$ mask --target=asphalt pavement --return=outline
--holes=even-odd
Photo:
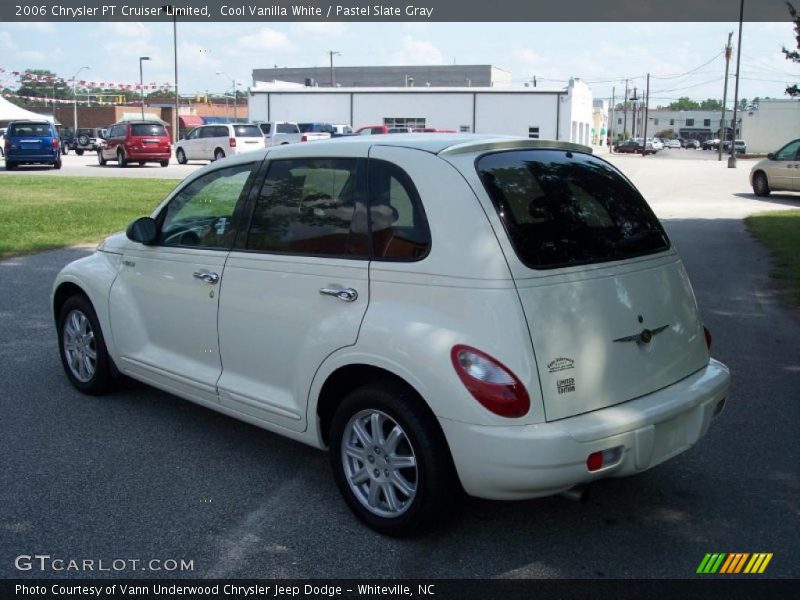
[[[733,388],[727,408],[703,440],[688,452],[640,476],[597,482],[585,506],[560,497],[518,502],[465,501],[446,528],[409,541],[384,538],[359,524],[339,497],[324,453],[223,416],[144,385],[132,384],[106,398],[83,397],[69,385],[59,362],[49,300],[50,287],[58,269],[89,250],[65,249],[0,262],[0,382],[0,577],[86,577],[99,573],[18,571],[14,564],[16,556],[40,553],[63,559],[192,560],[195,568],[189,572],[125,570],[111,575],[157,577],[229,577],[612,578],[692,578],[706,552],[774,552],[766,577],[800,577],[800,444],[800,314],[783,303],[767,276],[770,264],[767,252],[749,237],[740,218],[750,212],[800,206],[800,196],[788,194],[761,201],[748,192],[746,160],[735,170],[712,161],[656,157],[612,157],[645,193],[683,256],[705,320],[714,335],[713,354],[732,368]]]

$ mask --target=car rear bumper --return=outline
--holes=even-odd
[[[441,418],[440,422],[450,447],[462,485],[469,495],[492,499],[520,499],[551,495],[600,478],[627,476],[645,471],[687,450],[707,432],[713,418],[719,414],[729,391],[730,377],[726,366],[712,359],[705,368],[666,388],[634,400],[581,415],[551,422],[523,426],[491,427],[468,424]],[[607,450],[615,450],[616,460],[591,473],[587,467],[588,455]]]
[[[6,161],[20,164],[25,163],[52,163],[58,160],[60,154],[56,152],[52,153],[22,154],[11,152],[6,153]]]
[[[158,161],[169,160],[171,157],[171,149],[158,151],[148,150],[138,150],[128,149],[126,152],[126,158],[131,161]]]

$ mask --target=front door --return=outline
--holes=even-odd
[[[308,158],[270,161],[262,189],[252,195],[254,208],[250,228],[229,255],[220,301],[219,320],[219,345],[224,368],[218,386],[221,404],[234,410],[295,431],[305,430],[307,397],[315,371],[330,353],[355,343],[369,299],[367,221],[363,198],[364,160],[352,158]]]
[[[256,162],[214,170],[190,182],[174,195],[158,216],[160,236],[154,245],[130,244],[123,257],[120,273],[112,287],[110,297],[112,334],[120,359],[120,370],[169,391],[209,402],[217,402],[216,386],[221,370],[217,333],[217,310],[224,266],[235,232],[233,223],[238,199],[245,194],[246,182]]]
[[[796,140],[786,145],[775,153],[774,160],[770,161],[766,168],[770,187],[774,190],[800,190],[800,160],[797,159],[800,155],[800,140]]]

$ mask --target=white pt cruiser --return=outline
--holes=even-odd
[[[92,395],[109,392],[120,373],[244,421],[329,451],[336,480],[347,504],[369,527],[401,536],[431,524],[460,492],[489,499],[521,499],[555,494],[600,478],[637,474],[683,452],[699,440],[724,406],[729,387],[729,369],[709,357],[710,335],[703,325],[685,269],[660,224],[638,191],[618,170],[582,146],[559,142],[437,134],[349,138],[269,149],[218,161],[186,178],[153,213],[103,241],[94,254],[65,266],[55,281],[52,300],[64,370],[75,388]]]

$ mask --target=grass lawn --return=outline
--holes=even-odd
[[[800,210],[787,210],[760,214],[748,217],[745,221],[750,232],[769,249],[773,257],[774,267],[770,274],[774,278],[785,285],[790,291],[795,302],[800,304]]]
[[[124,229],[135,217],[149,215],[156,206],[175,187],[179,180],[124,178],[37,176],[10,176],[0,176],[0,258],[83,243],[97,242],[107,234]]]

